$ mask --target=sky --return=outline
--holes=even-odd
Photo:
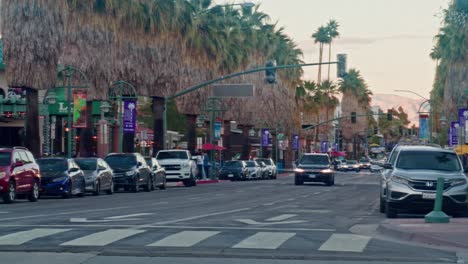
[[[346,53],[348,57],[348,68],[355,68],[359,70],[367,82],[372,93],[396,94],[414,98],[418,97],[409,93],[400,93],[393,90],[411,90],[418,93],[427,98],[432,87],[436,64],[430,59],[429,54],[434,44],[434,37],[441,25],[441,10],[449,5],[450,0],[252,0],[253,3],[260,4],[260,10],[268,14],[272,22],[277,22],[298,45],[304,51],[304,62],[318,62],[319,54],[318,46],[311,37],[312,33],[320,26],[325,24],[331,19],[338,20],[340,36],[332,45],[332,61],[338,53]],[[304,68],[304,78],[308,80],[317,80],[317,68]],[[331,79],[336,79],[335,65],[332,67]],[[233,1],[216,0],[217,4],[233,3]],[[325,59],[328,60],[328,47],[326,47]],[[234,3],[242,3],[241,0]]]

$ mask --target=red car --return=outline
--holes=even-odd
[[[27,197],[32,202],[38,201],[39,196],[39,190],[41,182],[40,179],[40,172],[39,167],[30,151],[25,148],[19,147],[14,147],[10,148],[0,148],[0,193],[5,203],[12,203],[18,197]]]

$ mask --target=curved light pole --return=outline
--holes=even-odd
[[[433,104],[432,106],[433,101],[430,99],[428,99],[421,95],[415,92],[408,90],[393,90],[396,92],[404,92],[413,94],[425,100],[426,101],[422,102],[419,108],[418,113],[420,113],[420,110],[423,104],[428,103],[429,103],[430,110],[429,111],[430,118],[429,123],[430,136],[429,137],[429,143],[432,143],[433,138]]]

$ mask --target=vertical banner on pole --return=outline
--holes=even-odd
[[[86,92],[82,91],[73,91],[73,119],[72,126],[75,128],[85,128],[87,125],[87,114],[86,116],[87,106],[86,102],[87,100],[87,96]]]
[[[219,140],[221,136],[221,125],[222,123],[218,118],[214,124],[214,138],[215,140]]]
[[[262,130],[262,146],[265,147],[269,146],[269,136],[270,132],[269,129],[265,128],[263,129]]]
[[[428,120],[429,116],[427,115],[420,115],[419,118],[420,127],[419,129],[420,131],[419,135],[421,140],[428,140],[429,135],[428,130]]]
[[[462,133],[463,139],[465,144],[468,144],[468,108],[461,108],[463,109],[459,109],[459,120],[460,126],[462,129]]]
[[[448,129],[447,134],[447,143],[449,147],[452,147],[452,128],[451,125]]]
[[[296,134],[294,134],[292,138],[292,142],[291,145],[293,150],[298,150],[299,146],[299,136]]]
[[[130,133],[134,133],[136,129],[136,101],[134,100],[124,100],[123,124],[123,131],[126,132]]]
[[[458,136],[459,122],[452,122],[451,125],[451,142],[452,146],[457,146],[459,142],[458,141]]]

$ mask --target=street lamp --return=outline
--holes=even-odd
[[[432,143],[433,131],[433,104],[432,106],[433,101],[430,99],[428,99],[421,95],[415,92],[408,90],[393,90],[396,92],[404,92],[413,94],[425,100],[420,106],[421,109],[422,104],[427,103],[425,102],[429,103],[429,108],[430,108],[429,112],[430,118],[429,126],[430,134],[429,139],[429,143]]]

